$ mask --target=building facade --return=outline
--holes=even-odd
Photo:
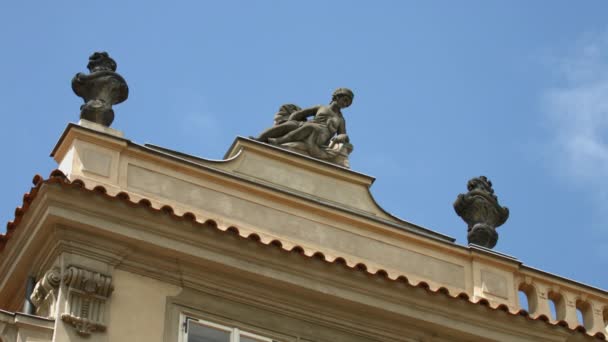
[[[0,341],[90,341],[227,342],[276,341],[280,342],[413,341],[585,341],[604,340],[608,318],[608,292],[527,267],[515,258],[473,245],[460,246],[451,238],[396,218],[383,210],[369,193],[374,178],[348,169],[253,140],[237,138],[222,161],[207,160],[150,145],[136,144],[114,129],[83,120],[78,124],[69,124],[52,153],[59,167],[46,178],[36,176],[0,243]],[[527,309],[518,302],[520,291],[528,297]]]

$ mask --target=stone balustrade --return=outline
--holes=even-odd
[[[512,313],[524,311],[528,313],[531,318],[544,320],[553,324],[566,326],[571,329],[585,330],[589,335],[603,334],[608,336],[608,292],[597,288],[527,266],[517,259],[476,245],[470,245],[469,249],[471,264],[471,277],[467,281],[467,293],[475,303],[485,299],[492,307],[507,306]]]
[[[608,293],[595,288],[524,266],[514,275],[518,291],[527,297],[527,307],[520,299],[519,308],[528,311],[532,318],[546,317],[550,322],[558,324],[567,323],[571,329],[581,325],[591,335],[598,333],[607,333],[606,328],[608,324]]]

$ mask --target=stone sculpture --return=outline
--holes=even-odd
[[[58,295],[58,289],[61,282],[61,276],[59,268],[53,268],[46,272],[36,284],[32,293],[30,299],[36,308],[36,313],[38,316],[49,317],[54,317],[56,310],[56,303]]]
[[[89,58],[88,66],[89,74],[77,73],[72,80],[72,88],[76,95],[83,98],[85,103],[80,107],[81,111],[80,118],[100,124],[109,127],[114,119],[114,112],[111,106],[125,101],[128,97],[128,87],[126,82],[122,76],[115,72],[117,67],[116,62],[109,56],[107,52],[95,52]]]
[[[498,239],[498,234],[495,229],[505,223],[509,216],[509,211],[507,207],[501,207],[492,187],[492,183],[484,176],[480,176],[472,179],[467,183],[468,192],[465,194],[459,194],[454,204],[454,208],[456,212],[468,225],[468,243],[474,244],[488,248],[494,248]]]
[[[67,303],[67,312],[61,315],[62,321],[71,324],[79,335],[85,337],[89,336],[94,332],[102,332],[107,329],[105,313],[107,310],[106,303],[114,289],[111,276],[83,269],[76,266],[69,266],[66,271],[63,279],[64,285],[67,291],[66,299]]]
[[[353,91],[346,88],[339,88],[333,93],[330,105],[320,105],[304,109],[292,104],[282,105],[275,117],[275,125],[267,129],[255,139],[259,141],[272,144],[307,155],[343,166],[349,167],[348,156],[352,151],[353,147],[346,132],[346,123],[341,110],[350,106],[354,97]],[[310,116],[313,119],[307,120]]]

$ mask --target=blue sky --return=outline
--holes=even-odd
[[[273,115],[282,103],[295,103],[304,107],[328,102],[334,87],[349,87],[356,93],[353,105],[344,111],[354,151],[351,157],[352,169],[378,178],[371,191],[386,210],[404,219],[456,238],[458,243],[466,245],[466,226],[453,211],[452,203],[472,176],[487,175],[493,182],[499,201],[511,209],[511,218],[499,230],[500,237],[496,250],[514,256],[528,265],[606,289],[608,283],[608,119],[608,1],[530,1],[259,1],[138,2],[108,1],[1,2],[0,7],[1,76],[0,95],[3,194],[0,199],[0,222],[9,221],[36,173],[46,176],[56,165],[48,155],[68,122],[77,122],[81,100],[73,94],[69,84],[75,72],[85,72],[88,55],[95,51],[108,50],[130,87],[130,99],[115,107],[114,127],[137,143],[152,143],[206,158],[220,159],[237,135],[255,135],[272,123]]]

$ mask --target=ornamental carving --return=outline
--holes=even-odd
[[[63,279],[67,292],[67,303],[68,309],[66,313],[62,314],[61,319],[65,322],[71,324],[80,336],[88,336],[93,332],[106,330],[104,318],[106,307],[106,302],[113,290],[112,281],[111,277],[103,274],[78,268],[74,266],[69,266]]]
[[[55,317],[55,305],[57,298],[57,293],[61,280],[60,272],[59,268],[53,268],[45,273],[36,284],[32,293],[30,299],[36,308],[36,312],[38,316]]]
[[[501,207],[492,187],[492,183],[484,176],[480,176],[472,179],[467,183],[468,192],[465,194],[459,194],[454,204],[454,208],[456,212],[468,225],[468,233],[467,235],[469,244],[474,244],[488,248],[494,248],[498,239],[498,234],[495,229],[505,223],[509,216],[509,211],[507,207]]]
[[[331,102],[327,105],[321,105],[303,109],[293,104],[282,105],[274,118],[274,125],[261,133],[255,140],[271,144],[345,167],[349,167],[348,155],[352,152],[353,147],[346,132],[346,123],[341,110],[349,107],[352,103],[354,95],[350,89],[340,88],[333,92]]]
[[[116,62],[109,56],[107,52],[95,52],[89,58],[88,66],[89,74],[77,73],[72,80],[72,88],[75,94],[82,98],[85,102],[81,107],[80,118],[100,124],[109,127],[114,119],[114,112],[111,106],[125,101],[128,97],[129,90],[126,82],[122,76],[115,72],[117,67]]]

